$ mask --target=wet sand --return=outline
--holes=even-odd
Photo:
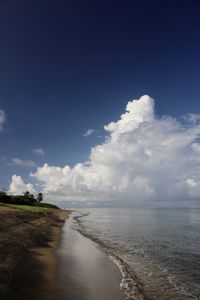
[[[60,263],[58,275],[59,286],[56,299],[59,300],[67,300],[65,299],[74,300],[121,300],[125,298],[120,288],[121,276],[117,268],[99,248],[97,244],[83,236],[78,232],[70,228],[70,220],[67,220],[63,229],[61,244],[57,252]]]
[[[37,260],[40,264],[40,268],[43,266],[42,274],[45,279],[42,285],[40,283],[40,288],[37,295],[37,300],[56,300],[56,295],[59,284],[58,277],[59,263],[59,259],[57,255],[56,256],[56,251],[59,247],[61,242],[62,232],[62,228],[65,221],[69,216],[69,211],[59,210],[59,218],[61,222],[59,226],[53,226],[51,229],[51,239],[48,243],[48,247],[37,247],[32,249],[32,254],[37,257]]]
[[[63,228],[64,220],[70,215],[68,211],[59,210],[53,211],[48,215],[40,215],[2,207],[0,209],[0,300],[81,300],[124,300],[123,294],[120,290],[120,285],[121,277],[118,269],[100,249],[97,244],[83,236],[76,231],[70,228],[69,224],[70,220],[66,221]]]

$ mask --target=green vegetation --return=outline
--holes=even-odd
[[[40,193],[35,197],[34,195],[27,191],[22,195],[9,195],[5,192],[4,191],[0,191],[0,203],[5,204],[11,206],[9,207],[17,208],[29,211],[36,212],[42,212],[47,208],[51,208],[58,209],[58,207],[52,204],[46,203],[41,203],[43,199],[43,195],[44,194]],[[23,209],[22,207],[23,205]]]
[[[41,203],[43,199],[43,195],[40,191],[40,193],[38,193],[37,198],[36,197],[37,202]]]
[[[22,210],[23,211],[37,213],[43,213],[47,211],[47,208],[43,207],[36,206],[24,205],[8,204],[5,206],[9,207]]]

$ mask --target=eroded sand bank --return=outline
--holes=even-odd
[[[28,299],[32,300],[55,299],[56,281],[57,268],[58,264],[57,258],[54,252],[58,246],[60,241],[61,231],[64,221],[68,216],[70,212],[59,210],[52,210],[45,214],[38,214],[26,212],[1,206],[0,209],[0,299],[5,300],[23,300]]]

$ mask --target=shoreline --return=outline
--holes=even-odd
[[[97,244],[102,252],[105,253],[108,258],[117,268],[121,275],[120,289],[122,290],[125,297],[125,299],[132,299],[145,300],[149,300],[149,298],[146,293],[142,285],[142,283],[135,273],[131,270],[127,263],[114,252],[113,252],[111,248],[108,248],[107,244],[92,235],[85,232],[81,228],[81,223],[80,219],[84,217],[86,215],[82,214],[80,215],[74,217],[74,218],[79,226],[76,230],[78,232],[84,237]]]
[[[103,242],[96,238],[95,238],[91,235],[87,234],[78,228],[77,231],[78,232],[84,237],[97,244],[102,252],[105,253],[109,260],[116,266],[119,271],[121,275],[121,278],[120,287],[123,292],[124,296],[125,294],[125,299],[131,299],[134,297],[133,299],[144,300],[149,300],[149,298],[146,294],[145,290],[143,289],[142,284],[136,274],[131,271],[130,268],[126,262],[107,247]]]
[[[68,219],[63,228],[62,241],[58,251],[58,254],[62,262],[62,264],[59,269],[59,280],[60,284],[57,296],[55,299],[64,300],[66,299],[75,300],[79,299],[84,300],[125,300],[125,296],[120,288],[121,278],[121,274],[116,265],[109,258],[106,253],[102,251],[98,244],[71,227],[70,225],[71,219]]]
[[[0,209],[0,300],[63,300],[67,299],[74,300],[80,299],[85,300],[124,300],[124,294],[120,289],[121,275],[117,267],[94,241],[83,235],[69,226],[70,220],[65,221],[69,218],[70,211],[66,210],[52,210],[48,213],[44,215],[39,215],[5,207]],[[2,232],[2,224],[1,220],[6,220],[7,224]],[[7,252],[2,251],[3,247],[7,249]],[[9,257],[9,264],[5,259]],[[9,241],[6,245],[5,240]]]

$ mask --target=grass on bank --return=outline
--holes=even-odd
[[[53,209],[60,209],[57,206],[49,203],[41,203],[43,200],[43,194],[39,192],[37,196],[36,196],[27,191],[25,192],[21,195],[9,195],[4,191],[0,191],[0,204],[1,206],[5,206],[16,209],[19,209],[26,212],[39,213],[47,213]]]
[[[47,212],[48,208],[35,206],[23,205],[8,204],[5,206],[12,208],[21,210],[26,212],[39,213],[43,213]]]
[[[3,206],[1,207],[6,207],[15,209],[20,210],[26,212],[41,214],[51,214],[51,211],[57,209],[58,209],[58,207],[54,208],[56,207],[44,207],[36,206],[25,205],[19,204],[21,205],[14,204],[10,204],[0,203],[0,207]],[[48,206],[48,204],[46,205]]]

